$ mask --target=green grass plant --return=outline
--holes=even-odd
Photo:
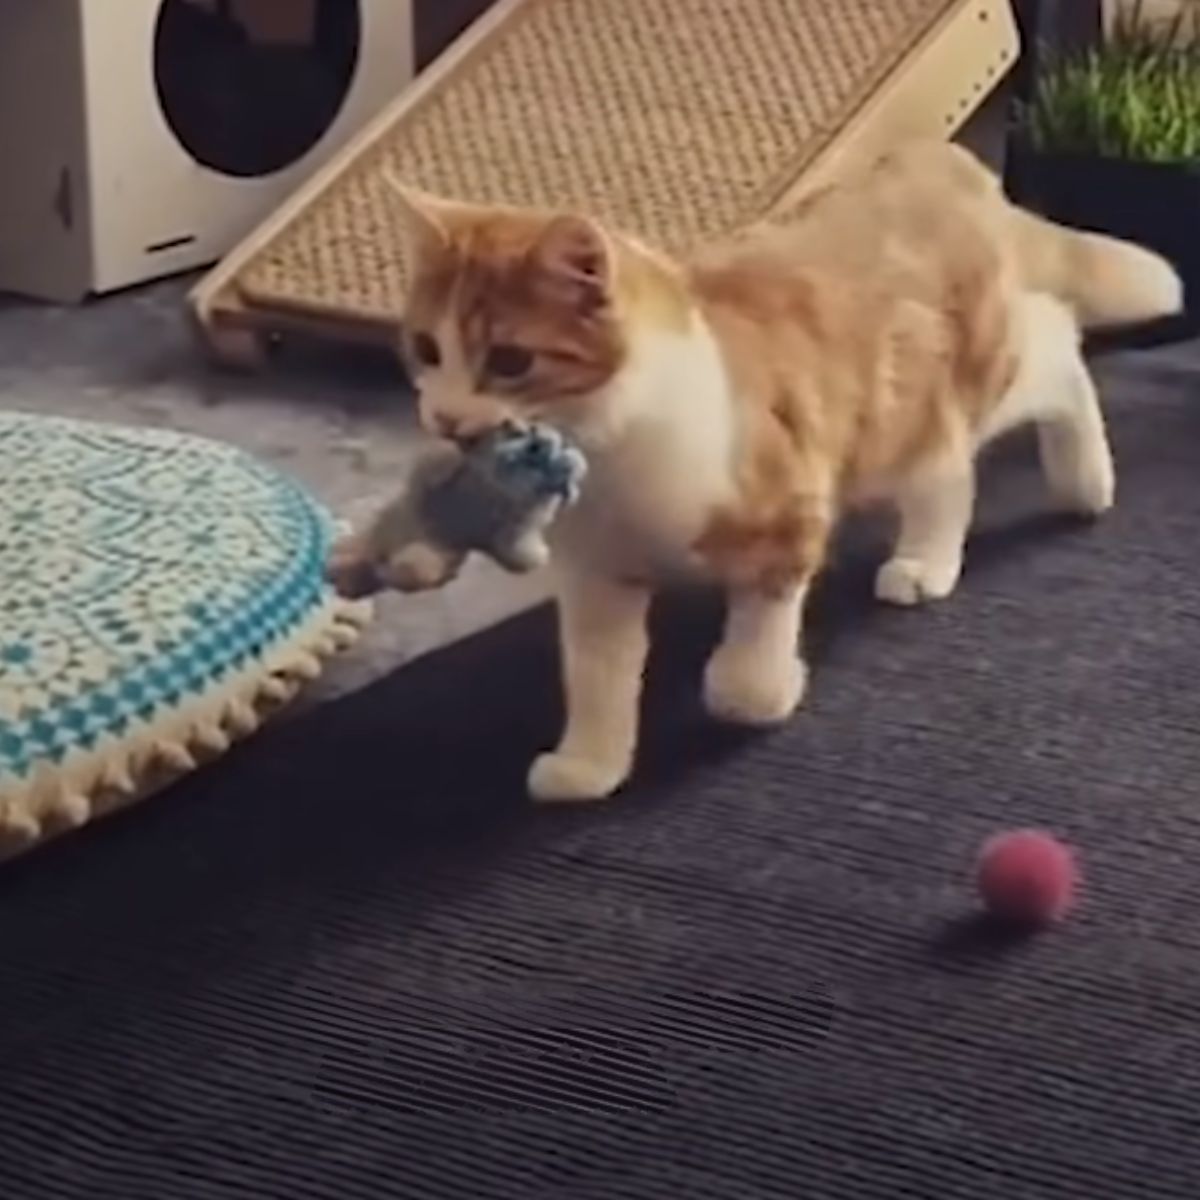
[[[1186,3],[1170,23],[1150,25],[1144,18],[1142,1],[1138,0],[1119,16],[1107,37],[1093,46],[1047,61],[1019,118],[1029,146],[1039,153],[1113,158],[1156,163],[1189,163],[1200,159],[1200,0]]]

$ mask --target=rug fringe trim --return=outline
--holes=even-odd
[[[299,626],[246,666],[230,672],[206,689],[119,737],[104,737],[93,747],[73,751],[58,763],[39,763],[29,775],[0,783],[0,859],[12,857],[43,841],[135,803],[225,752],[232,744],[256,731],[307,685],[320,676],[327,660],[353,646],[370,620],[372,605],[331,597]]]

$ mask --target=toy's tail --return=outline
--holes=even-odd
[[[1183,306],[1183,284],[1173,267],[1162,257],[1138,245],[1107,236],[1068,229],[1013,206],[1011,213],[1011,230],[1016,246],[1018,264],[1027,288],[1052,294],[1072,307],[1084,327],[1114,326],[1179,314]]]

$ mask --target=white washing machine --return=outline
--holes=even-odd
[[[215,261],[411,80],[414,71],[412,0],[0,0],[0,290],[67,302]]]

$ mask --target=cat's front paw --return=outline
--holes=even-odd
[[[875,594],[880,601],[901,606],[914,606],[925,602],[942,599],[950,595],[957,584],[961,571],[961,558],[956,558],[942,562],[929,562],[917,558],[897,556],[884,563],[876,575]]]
[[[528,792],[535,801],[546,803],[574,803],[595,801],[606,799],[619,789],[628,775],[628,765],[624,763],[609,763],[557,752],[540,755],[532,765],[528,777]]]
[[[777,725],[787,720],[801,704],[807,687],[807,667],[803,660],[791,654],[772,659],[747,653],[740,648],[720,647],[709,661],[704,677],[704,700],[707,711],[716,719],[727,723],[759,727]]]

